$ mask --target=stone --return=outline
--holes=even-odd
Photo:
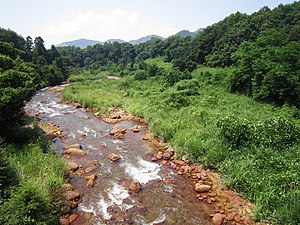
[[[185,162],[181,160],[173,160],[174,163],[181,166],[185,164]]]
[[[67,191],[65,194],[66,200],[70,200],[79,199],[80,197],[80,193],[75,191]]]
[[[83,118],[85,119],[89,119],[90,117],[86,115],[84,115]]]
[[[86,152],[80,149],[76,148],[70,148],[65,150],[65,154],[69,154],[75,156],[82,156],[86,155]]]
[[[195,191],[201,193],[208,192],[211,188],[211,186],[198,183],[196,183],[195,186]]]
[[[169,160],[170,159],[172,155],[170,153],[166,152],[163,154],[163,158],[167,160]]]
[[[68,217],[68,218],[70,222],[72,222],[76,220],[78,216],[77,214],[73,214]]]
[[[140,131],[139,128],[139,127],[140,126],[136,125],[131,128],[129,129],[133,132],[136,133]]]
[[[120,156],[113,153],[112,153],[108,155],[108,158],[113,162],[114,162],[118,161],[121,157]]]
[[[115,125],[110,132],[110,135],[116,135],[118,133],[124,133],[122,134],[126,133],[127,128],[125,126],[119,125]]]
[[[242,219],[240,215],[236,215],[234,218],[235,221],[239,223]]]
[[[129,190],[133,191],[134,192],[139,192],[141,189],[141,185],[137,180],[133,180],[131,184],[130,185]]]
[[[93,187],[95,183],[95,180],[91,179],[89,181],[88,179],[86,186],[89,187]]]
[[[98,177],[97,176],[96,174],[91,174],[93,175],[85,176],[86,181],[87,180],[94,180]]]
[[[64,218],[60,218],[59,222],[60,224],[61,225],[69,225],[70,223],[68,219]]]
[[[91,172],[97,168],[97,165],[92,165],[94,166],[91,166],[85,169],[86,174],[87,173],[90,173]]]
[[[236,212],[232,212],[228,214],[227,215],[226,217],[228,221],[230,221],[234,220],[234,219],[237,214]]]
[[[77,163],[73,162],[68,162],[68,166],[69,170],[71,170],[76,171],[79,167],[79,165]]]
[[[219,213],[216,213],[213,217],[212,219],[214,224],[215,225],[221,225],[223,223],[224,215]]]
[[[82,149],[82,146],[79,144],[73,144],[71,145],[70,145],[64,148],[66,149],[66,150],[70,148]]]

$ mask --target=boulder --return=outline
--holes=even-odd
[[[118,161],[121,157],[120,156],[113,153],[112,153],[108,155],[108,158],[113,162],[114,162]]]
[[[215,225],[221,225],[223,223],[224,215],[220,214],[221,213],[216,213],[213,217],[212,219],[214,224]]]
[[[64,148],[66,149],[66,150],[70,148],[82,149],[82,146],[79,144],[73,144],[71,145],[70,145]]]
[[[200,183],[196,183],[195,187],[195,191],[201,193],[208,192],[211,188],[211,186],[202,184]]]
[[[133,191],[134,192],[139,192],[141,189],[141,185],[137,180],[133,180],[131,184],[130,185],[129,190]]]
[[[65,150],[65,154],[69,154],[75,156],[83,156],[87,153],[86,152],[80,149],[76,148],[69,148]]]
[[[79,199],[80,197],[80,193],[75,191],[67,191],[65,194],[65,196],[66,200],[70,200]]]
[[[73,162],[68,162],[68,166],[69,170],[71,170],[76,171],[79,167],[79,165],[77,163]]]
[[[93,175],[85,176],[86,181],[87,180],[94,180],[98,177],[97,176],[96,174],[91,174]]]
[[[127,128],[125,126],[119,125],[115,125],[110,132],[110,135],[116,135],[118,133],[124,133],[122,134],[126,133]]]
[[[140,131],[139,128],[139,127],[140,126],[136,125],[131,128],[130,129],[131,131],[135,133]]]

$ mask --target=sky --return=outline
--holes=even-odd
[[[280,4],[286,4],[293,3],[295,0],[105,0],[0,0],[1,9],[0,18],[0,27],[13,30],[24,37],[30,36],[34,38],[38,36],[42,37],[47,47],[67,41],[83,38],[101,41],[105,41],[109,39],[122,39],[126,41],[134,40],[147,35],[154,34],[167,37],[182,30],[194,31],[200,28],[204,28],[223,19],[227,16],[238,11],[244,13],[250,14],[258,10],[264,6],[267,6],[272,9]]]

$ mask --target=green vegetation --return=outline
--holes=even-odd
[[[299,224],[300,196],[300,165],[299,161],[300,149],[300,75],[299,71],[300,29],[299,22],[300,1],[291,4],[278,6],[272,10],[266,7],[250,15],[244,14],[238,12],[230,15],[223,20],[204,29],[194,37],[171,36],[165,40],[155,39],[136,45],[128,43],[112,43],[98,44],[82,49],[74,47],[65,47],[45,49],[42,38],[38,37],[33,41],[31,37],[23,38],[11,30],[0,29],[0,114],[1,136],[8,133],[19,120],[24,100],[30,98],[34,91],[44,86],[57,84],[68,78],[69,71],[75,72],[68,80],[75,83],[65,89],[63,95],[68,100],[75,101],[104,113],[112,106],[124,108],[134,114],[144,117],[154,132],[176,147],[178,156],[187,155],[192,161],[199,162],[210,168],[219,170],[223,173],[227,184],[241,193],[255,204],[255,215],[258,220],[266,220],[275,224]],[[61,181],[60,176],[52,167],[61,168],[46,144],[35,139],[20,145],[15,143],[16,139],[10,138],[2,145],[0,153],[0,178],[1,196],[0,207],[2,214],[0,222],[11,224],[44,224],[54,220],[54,214],[49,195]],[[52,169],[47,170],[51,175],[43,172],[37,174],[33,167],[36,154],[40,158],[47,157],[48,164]],[[118,80],[105,79],[105,75],[116,74],[124,79]],[[50,213],[41,214],[39,210]]]
[[[55,153],[51,142],[45,139],[40,130],[34,122],[22,128],[16,128],[10,131],[5,141],[2,140],[0,144],[0,153],[1,157],[0,164],[0,224],[18,225],[21,224],[58,224],[58,218],[63,201],[61,194],[60,187],[64,182],[64,178],[66,171],[64,162]],[[9,144],[13,139],[15,144]]]
[[[232,94],[223,86],[234,71],[230,69],[211,68],[201,67],[194,71],[187,80],[182,78],[173,84],[168,81],[168,72],[164,75],[149,77],[144,80],[138,80],[133,76],[128,76],[120,80],[103,79],[102,82],[83,82],[74,84],[64,89],[63,96],[67,99],[78,102],[87,107],[92,107],[104,113],[112,106],[116,107],[121,106],[132,113],[144,117],[155,134],[160,136],[176,147],[178,156],[187,155],[192,161],[200,162],[210,168],[217,169],[225,175],[226,184],[241,193],[255,204],[255,215],[258,220],[267,220],[282,224],[296,224],[300,222],[298,216],[299,204],[300,164],[298,159],[300,152],[300,110],[286,105],[282,108],[257,102],[251,98],[242,95]],[[156,59],[158,65],[165,66],[161,59]],[[170,72],[182,74],[175,69]],[[154,63],[153,59],[150,63]]]
[[[58,218],[61,206],[60,187],[64,182],[65,166],[63,162],[54,152],[50,141],[44,138],[42,133],[34,123],[30,124],[26,124],[23,120],[24,116],[22,110],[25,101],[29,99],[36,90],[49,85],[55,85],[61,82],[67,78],[68,71],[64,60],[59,54],[53,45],[48,51],[44,46],[42,37],[36,37],[33,43],[31,36],[25,39],[13,31],[0,28],[0,142],[0,224],[16,225],[23,224],[58,224]]]

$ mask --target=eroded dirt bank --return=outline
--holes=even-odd
[[[109,116],[95,114],[92,110],[84,109],[78,104],[62,102],[60,95],[61,87],[43,89],[35,95],[25,108],[26,112],[32,116],[36,116],[41,122],[45,130],[53,140],[57,147],[57,152],[65,157],[69,168],[70,184],[65,185],[65,196],[68,203],[66,213],[61,219],[61,224],[255,224],[250,215],[252,208],[251,204],[226,188],[220,181],[219,175],[196,164],[191,164],[186,158],[180,159],[175,157],[173,148],[153,135],[143,119],[130,115],[121,109],[112,109]]]

